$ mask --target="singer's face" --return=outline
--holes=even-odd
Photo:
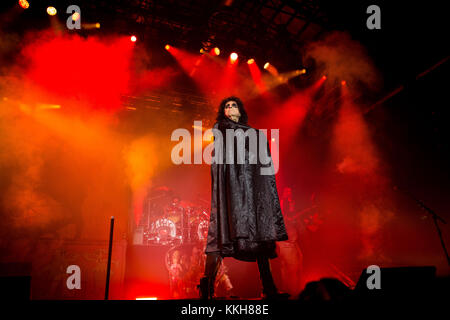
[[[230,100],[225,104],[225,108],[224,110],[225,116],[226,116],[231,119],[233,116],[236,117],[240,117],[241,115],[239,111],[238,105],[236,101],[232,100]]]

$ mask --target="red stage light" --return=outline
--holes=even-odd
[[[25,0],[19,0],[19,5],[24,9],[30,8],[29,7],[29,2]]]
[[[165,49],[169,51],[171,47],[169,46],[171,45],[167,44],[165,45]]]
[[[255,63],[255,60],[252,58],[247,61],[248,64],[252,64]]]
[[[132,35],[130,38],[130,39],[132,42],[136,42],[137,38],[136,36]]]
[[[267,61],[264,65],[264,69],[268,69],[270,65],[269,61],[268,63]]]
[[[326,75],[323,75],[322,79],[324,80],[327,79]]]
[[[230,54],[230,58],[233,63],[238,59],[238,54],[234,52]]]
[[[346,81],[344,80],[342,80],[341,83],[343,86],[346,85]]]
[[[213,51],[216,56],[220,55],[220,49],[217,47],[216,46],[213,50]]]

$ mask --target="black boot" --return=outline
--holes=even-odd
[[[263,299],[276,299],[274,300],[283,299],[288,299],[291,295],[287,293],[282,293],[277,290],[271,271],[270,262],[268,258],[258,258],[257,260],[260,277],[262,283],[263,291],[263,296],[262,294]]]
[[[205,277],[200,279],[200,284],[196,287],[198,287],[200,295],[200,299],[214,299],[214,293],[215,279],[220,266],[220,264],[222,259],[220,255],[216,254],[208,254],[206,259],[205,268]]]
[[[210,293],[211,291],[210,286],[210,282],[208,277],[204,277],[200,279],[200,284],[196,287],[199,289],[200,299],[204,300],[211,299],[212,299],[212,295]]]

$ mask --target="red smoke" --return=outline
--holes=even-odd
[[[51,39],[44,39],[36,41],[25,47],[22,53],[24,61],[29,67],[25,77],[41,88],[52,97],[56,99],[72,99],[91,103],[91,108],[109,110],[117,110],[120,106],[120,95],[127,91],[130,76],[129,63],[134,44],[130,42],[128,38],[111,38],[107,40],[100,40],[92,36],[86,39],[76,36],[61,36],[51,35]]]

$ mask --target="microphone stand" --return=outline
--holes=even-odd
[[[422,208],[432,216],[434,223],[435,226],[439,236],[442,247],[446,256],[447,262],[450,267],[450,260],[449,255],[444,242],[440,228],[438,222],[438,220],[445,224],[446,224],[446,222],[443,218],[438,215],[422,201],[413,196],[409,191],[403,190],[397,187],[394,187],[395,190],[400,190],[412,199]]]
[[[110,232],[109,247],[108,251],[107,270],[106,282],[105,291],[105,300],[108,300],[109,298],[109,290],[110,276],[111,262],[112,250],[113,240],[114,220],[114,216],[111,216],[110,225]]]

